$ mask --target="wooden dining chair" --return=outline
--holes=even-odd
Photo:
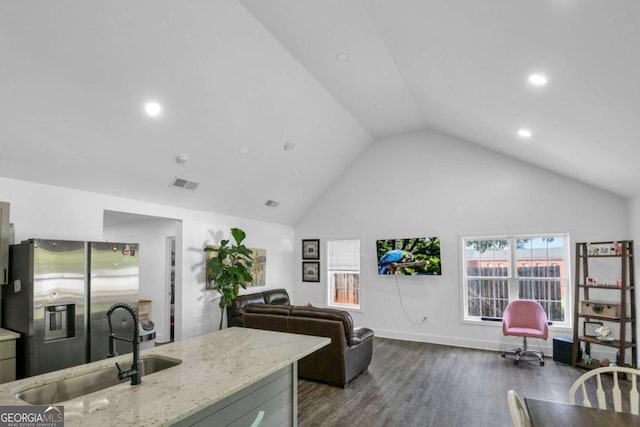
[[[613,380],[613,384],[610,390],[613,402],[615,412],[622,412],[623,400],[619,381],[618,374],[623,374],[630,378],[629,405],[630,412],[635,415],[639,415],[639,395],[637,385],[637,379],[640,375],[640,371],[634,368],[613,366],[615,367],[603,367],[592,370],[584,374],[576,380],[569,390],[569,401],[572,405],[576,403],[576,393],[579,388],[582,394],[582,406],[592,407],[588,394],[588,388],[586,384],[590,384],[595,381],[597,401],[599,409],[607,409],[607,392],[603,386],[602,374],[612,374]],[[587,382],[593,377],[594,381]]]
[[[531,427],[531,422],[529,414],[527,409],[524,403],[517,393],[513,390],[509,390],[507,396],[510,412],[514,427]]]

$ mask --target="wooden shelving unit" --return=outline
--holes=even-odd
[[[585,355],[591,355],[591,347],[595,345],[617,349],[619,353],[619,366],[637,366],[635,286],[633,249],[633,241],[576,243],[576,262],[574,310],[573,353],[573,366],[591,369],[600,367],[600,361],[592,358],[589,364],[585,359]],[[589,263],[595,259],[618,264],[619,266],[612,264],[613,269],[619,268],[619,283],[593,283],[589,274]],[[602,341],[594,337],[584,335],[583,328],[585,322],[597,321],[609,326],[617,324],[620,336],[612,341]],[[608,294],[606,301],[611,306],[619,306],[617,315],[605,313],[584,312],[583,302],[591,301],[589,292],[596,290],[601,294]],[[584,345],[583,359],[578,360],[578,350]],[[631,349],[631,360],[625,360],[627,349]],[[631,334],[627,336],[628,325],[630,324]]]

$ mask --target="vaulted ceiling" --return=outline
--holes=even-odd
[[[640,3],[635,0],[522,0],[262,0],[14,1],[2,0],[0,10],[0,176],[289,224],[293,224],[363,149],[375,139],[433,129],[629,197],[640,195],[639,147],[640,115]],[[195,191],[174,188],[169,185],[176,176],[200,183]],[[163,107],[159,117],[146,116],[143,105],[153,99]],[[549,80],[544,87],[529,83],[530,74],[541,74]],[[522,128],[532,132],[528,139],[517,135]],[[277,208],[265,206],[267,199],[279,202]],[[186,154],[186,163],[176,160]]]

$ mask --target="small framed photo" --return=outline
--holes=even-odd
[[[320,239],[302,239],[302,259],[311,259],[316,260],[320,259]]]
[[[320,282],[320,262],[302,262],[302,282]]]
[[[603,325],[603,323],[602,322],[592,321],[585,321],[584,324],[584,336],[587,337],[596,337],[596,329],[597,329]]]

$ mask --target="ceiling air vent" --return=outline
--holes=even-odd
[[[171,186],[174,187],[190,190],[194,190],[198,187],[199,183],[176,177],[171,183]]]
[[[267,202],[265,204],[266,206],[271,207],[277,207],[279,203],[275,201],[271,200],[267,200]]]

